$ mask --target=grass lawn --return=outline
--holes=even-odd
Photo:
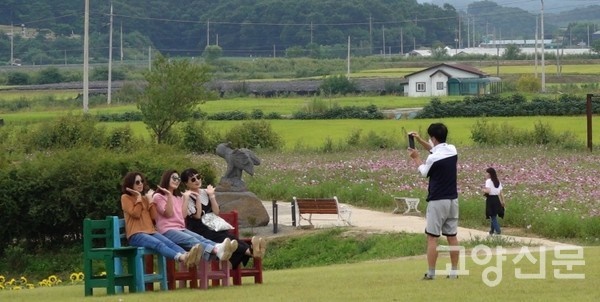
[[[211,288],[206,291],[183,289],[166,292],[153,292],[107,296],[100,288],[95,297],[85,298],[85,301],[181,301],[266,301],[439,301],[443,300],[482,301],[495,297],[504,301],[563,301],[567,298],[571,301],[599,301],[600,291],[596,288],[600,275],[600,247],[583,249],[584,264],[572,266],[572,271],[567,271],[566,267],[555,263],[559,259],[554,250],[548,249],[544,258],[532,250],[530,260],[526,257],[518,259],[516,254],[506,255],[505,261],[496,255],[485,254],[475,257],[467,250],[465,269],[469,271],[467,275],[460,276],[459,280],[447,280],[443,274],[433,281],[421,281],[426,264],[423,256],[308,268],[268,271],[264,275],[264,285],[252,285],[250,279],[245,279],[243,287]],[[40,288],[16,291],[0,291],[0,301],[84,301],[83,285],[66,285],[49,288]],[[555,277],[555,270],[562,274],[582,274],[584,279],[559,279]],[[437,267],[441,269],[449,260],[447,254],[441,252]],[[543,273],[541,279],[527,279],[517,275]],[[495,286],[488,286],[494,281],[499,281]]]

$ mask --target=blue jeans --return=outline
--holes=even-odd
[[[156,251],[160,254],[170,259],[175,259],[177,254],[184,254],[186,251],[168,238],[157,232],[152,234],[144,233],[136,233],[129,237],[128,241],[131,246],[142,247],[151,249]]]
[[[490,217],[491,225],[490,234],[493,234],[494,232],[497,234],[501,234],[501,231],[497,216],[498,215],[494,215]]]
[[[214,248],[216,244],[215,242],[211,241],[196,233],[186,229],[182,230],[169,230],[163,234],[166,237],[180,246],[184,249],[189,251],[193,246],[197,244],[201,244],[204,249],[203,257],[206,261],[211,259],[211,252]]]

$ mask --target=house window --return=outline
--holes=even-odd
[[[436,82],[437,90],[444,90],[444,82]]]
[[[426,83],[424,82],[417,82],[416,85],[416,91],[419,92],[425,92],[426,90]]]

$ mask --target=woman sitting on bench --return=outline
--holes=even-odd
[[[187,229],[186,229],[183,211],[184,211],[182,195],[179,190],[181,180],[176,170],[168,170],[163,173],[160,183],[157,187],[157,192],[153,195],[153,199],[156,204],[156,210],[157,214],[156,221],[156,229],[165,236],[185,249],[192,249],[197,246],[200,246],[202,257],[207,261],[215,258],[215,256],[220,260],[229,260],[233,252],[237,249],[238,245],[236,240],[227,239],[220,243],[217,243]]]
[[[122,178],[122,187],[121,206],[124,214],[127,242],[132,246],[148,248],[156,251],[160,254],[168,258],[185,263],[188,267],[198,263],[202,259],[197,246],[188,252],[155,230],[152,218],[156,217],[156,208],[154,202],[145,194],[149,191],[142,173],[136,172],[129,172]]]
[[[202,181],[197,170],[192,168],[188,168],[181,173],[181,180],[185,185],[188,190],[183,193],[185,205],[183,211],[187,210],[186,217],[186,225],[188,229],[208,239],[218,242],[222,242],[227,239],[238,241],[238,247],[233,253],[229,261],[235,269],[241,262],[245,267],[251,257],[262,258],[266,251],[266,241],[260,237],[253,236],[251,240],[252,246],[232,235],[228,230],[216,231],[209,228],[202,222],[201,217],[206,213],[213,213],[219,216],[219,206],[216,200],[214,188],[212,185],[208,185],[206,189],[201,189]]]

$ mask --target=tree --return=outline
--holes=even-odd
[[[137,105],[143,116],[142,120],[153,133],[158,143],[162,143],[175,124],[188,120],[192,115],[193,109],[211,96],[205,85],[211,78],[210,69],[205,65],[192,64],[189,60],[170,60],[160,55],[153,62],[151,71],[147,71],[144,75],[148,85],[138,100]]]
[[[521,49],[515,44],[508,44],[505,49],[503,53],[503,57],[508,60],[517,60],[519,57],[521,53]]]
[[[203,55],[207,63],[211,64],[215,62],[218,59],[222,57],[223,51],[221,47],[217,45],[207,45],[204,50]]]
[[[595,40],[595,41],[591,43],[591,50],[596,53],[599,54],[600,54],[600,40]]]

